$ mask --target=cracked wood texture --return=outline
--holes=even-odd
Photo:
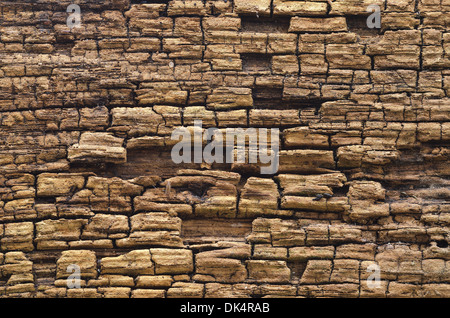
[[[450,297],[449,199],[450,83],[450,2],[446,0],[326,0],[304,1],[272,0],[174,0],[168,1],[80,0],[81,27],[70,29],[66,26],[68,0],[0,1],[0,297]],[[260,175],[257,164],[174,164],[170,157],[172,131],[179,126],[193,127],[195,119],[201,119],[204,127],[280,128],[280,166],[276,175]],[[367,29],[368,5],[379,4],[382,17],[382,29]],[[80,288],[67,288],[72,263],[80,267]],[[372,264],[379,265],[381,282],[375,289],[367,285]]]

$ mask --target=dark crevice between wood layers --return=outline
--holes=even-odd
[[[283,98],[283,88],[263,87],[257,87],[252,89],[253,105],[255,109],[275,109],[279,110],[298,109],[313,109],[315,114],[317,115],[319,110],[324,102],[329,101],[328,99],[291,99],[287,100]]]
[[[273,18],[267,17],[243,16],[241,18],[241,30],[239,31],[246,32],[269,33],[287,33],[289,29],[290,22],[290,18],[282,17]]]

